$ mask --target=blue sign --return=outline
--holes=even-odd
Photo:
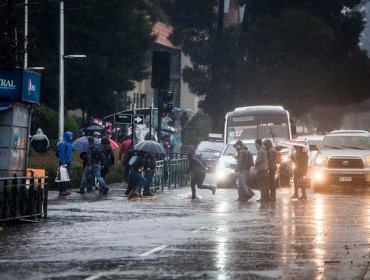
[[[22,70],[18,69],[4,69],[0,68],[0,99],[15,99],[19,100],[21,97],[21,92],[22,74]]]
[[[40,94],[41,74],[37,73],[28,70],[18,69],[10,69],[0,68],[0,100],[18,100],[29,103],[39,103],[40,98]]]
[[[41,74],[25,70],[23,71],[22,88],[22,101],[28,102],[31,103],[39,103],[40,97],[40,92]]]

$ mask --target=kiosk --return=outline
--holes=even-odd
[[[0,68],[0,221],[4,221],[28,217],[41,216],[42,212],[46,215],[47,192],[38,182],[47,178],[45,177],[27,176],[27,166],[31,117],[33,105],[39,103],[41,75],[38,73],[22,69],[12,69]]]

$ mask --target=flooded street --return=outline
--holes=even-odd
[[[82,196],[75,193],[66,198],[59,198],[56,192],[50,192],[49,218],[38,223],[7,226],[0,233],[0,279],[220,279],[370,279],[369,265],[370,249],[370,196],[366,194],[315,194],[309,189],[307,202],[291,201],[292,189],[278,189],[276,203],[261,204],[256,202],[260,192],[248,203],[239,203],[235,201],[237,195],[235,189],[219,189],[214,196],[207,190],[198,190],[200,200],[190,200],[190,188],[176,189],[157,194],[154,199],[143,201],[128,201],[119,187],[112,186],[108,195],[104,197],[97,193],[89,193]]]

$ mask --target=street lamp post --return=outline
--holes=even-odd
[[[66,58],[70,59],[77,58],[86,58],[86,55],[82,54],[66,55],[64,53],[64,1],[60,1],[60,35],[59,58],[59,133],[58,137],[60,142],[63,138],[64,128],[64,93],[65,95],[64,86],[64,59]]]

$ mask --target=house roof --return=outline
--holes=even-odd
[[[154,25],[153,30],[153,34],[155,34],[157,36],[156,43],[175,49],[179,49],[182,47],[173,45],[171,41],[168,38],[173,31],[173,27],[160,22],[158,22]]]

